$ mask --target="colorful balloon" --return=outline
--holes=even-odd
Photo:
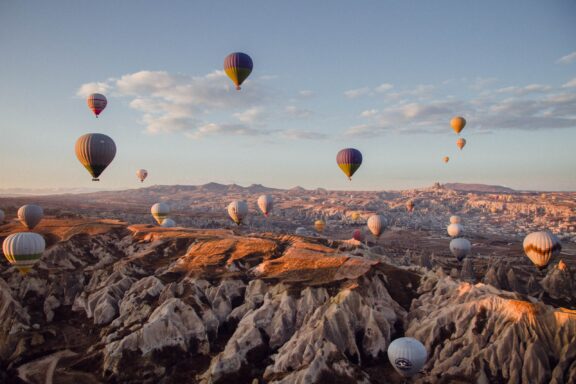
[[[353,239],[357,241],[362,242],[365,240],[365,236],[363,232],[359,229],[355,229],[353,233]]]
[[[160,225],[165,228],[171,228],[176,226],[176,225],[175,221],[169,218],[164,218],[166,219],[163,219]]]
[[[414,209],[415,205],[413,201],[411,200],[410,200],[406,202],[406,207],[408,211],[409,212],[411,213]]]
[[[105,170],[115,157],[116,151],[116,146],[113,140],[106,135],[97,133],[90,133],[82,136],[76,141],[75,150],[77,158],[93,177],[92,181],[99,181],[98,177]]]
[[[457,146],[461,151],[463,148],[466,144],[466,140],[463,138],[459,138],[456,143]]]
[[[317,220],[314,222],[314,226],[315,230],[319,233],[321,233],[324,231],[326,223],[322,220]]]
[[[154,204],[151,208],[151,213],[154,218],[157,222],[159,224],[161,224],[167,217],[170,213],[170,208],[168,204],[163,202],[162,202]]]
[[[94,94],[89,95],[87,99],[87,104],[91,111],[95,114],[96,118],[98,118],[99,114],[106,108],[107,104],[107,100],[105,96],[101,94],[97,93],[92,93]]]
[[[447,231],[450,237],[455,238],[459,237],[463,234],[464,230],[464,229],[462,225],[458,223],[454,223],[447,226]]]
[[[470,241],[464,238],[455,238],[450,242],[449,247],[452,254],[456,257],[458,261],[462,261],[471,250],[471,245]]]
[[[31,230],[39,224],[43,217],[43,209],[39,206],[31,204],[27,204],[19,208],[17,215],[19,220],[27,229]]]
[[[368,218],[367,222],[367,226],[370,231],[374,236],[378,237],[382,234],[386,227],[387,222],[385,217],[381,215],[373,215]]]
[[[466,124],[466,120],[462,117],[461,116],[457,116],[453,118],[452,118],[450,122],[450,124],[455,133],[459,134],[464,128]]]
[[[399,374],[405,377],[411,377],[418,373],[423,367],[427,359],[427,352],[425,347],[419,340],[409,337],[403,337],[392,341],[388,347],[387,353],[390,363]]]
[[[136,171],[136,174],[139,180],[142,182],[145,180],[148,175],[148,172],[144,169],[140,169]]]
[[[356,149],[352,148],[345,148],[338,152],[336,160],[338,165],[340,168],[350,180],[353,174],[355,173],[362,163],[362,156],[361,152]]]
[[[267,217],[273,208],[273,200],[271,196],[269,195],[262,195],[257,199],[257,204],[259,208],[266,218]]]
[[[360,217],[360,213],[356,212],[352,212],[350,216],[353,221],[355,221],[359,219]]]
[[[230,53],[225,59],[224,62],[224,69],[229,78],[232,80],[235,85],[237,90],[241,90],[240,86],[246,79],[251,73],[253,68],[253,64],[252,60],[249,55],[241,52]]]
[[[562,247],[558,238],[549,231],[541,231],[537,232],[533,232],[526,236],[523,242],[523,248],[526,255],[538,269],[542,270],[547,266],[552,258],[560,254]]]
[[[45,240],[41,235],[30,232],[21,232],[9,235],[4,241],[2,247],[4,255],[8,262],[19,270],[22,274],[26,274],[40,258],[45,249]]]
[[[240,225],[248,213],[248,206],[246,202],[241,200],[235,200],[229,204],[227,208],[230,218],[238,225]]]
[[[449,161],[449,157],[447,156],[446,155],[443,159],[444,163],[448,163]]]

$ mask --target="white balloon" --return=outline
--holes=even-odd
[[[273,208],[273,200],[271,196],[269,195],[262,195],[258,198],[257,203],[259,208],[263,214],[267,217],[272,210]]]
[[[239,226],[248,213],[248,206],[246,202],[242,200],[235,200],[229,204],[227,208],[230,218]]]
[[[460,217],[456,215],[452,215],[450,218],[450,223],[453,224],[459,224],[461,222],[461,218]]]
[[[462,225],[457,223],[455,224],[451,224],[447,226],[447,231],[450,237],[455,238],[460,237],[463,233],[464,229]]]
[[[395,340],[390,343],[387,353],[390,362],[396,371],[403,376],[410,377],[418,373],[423,367],[427,359],[427,353],[426,349],[422,343],[416,339],[409,337],[403,337]]]
[[[157,203],[152,206],[151,209],[151,213],[153,217],[154,217],[158,224],[161,224],[164,219],[170,214],[170,208],[168,204],[167,203],[161,202],[162,203]]]
[[[17,215],[21,223],[30,230],[39,224],[43,217],[43,210],[40,206],[31,204],[27,204],[19,208]]]
[[[452,254],[460,261],[469,253],[471,249],[471,245],[470,241],[464,238],[454,238],[450,243],[449,247]]]
[[[41,235],[31,232],[20,232],[9,235],[4,241],[2,245],[2,249],[5,256],[9,262],[23,273],[27,273],[28,271],[40,258],[45,249],[45,240]]]
[[[161,224],[162,227],[169,228],[175,227],[176,225],[175,221],[169,218],[167,218],[163,220]]]
[[[140,169],[136,171],[136,174],[139,180],[142,182],[145,180],[148,175],[148,174],[147,170],[143,169]]]

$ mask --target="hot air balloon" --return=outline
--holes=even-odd
[[[249,55],[241,52],[230,53],[225,59],[224,62],[224,69],[229,78],[232,80],[235,85],[237,90],[241,90],[240,86],[250,74],[253,68],[253,64],[252,60]]]
[[[26,274],[40,258],[45,249],[45,240],[41,235],[30,232],[21,232],[9,235],[4,241],[2,247],[5,257],[11,265],[15,266],[22,274]]]
[[[77,158],[93,177],[92,181],[99,181],[98,176],[104,171],[114,158],[116,153],[116,146],[113,140],[106,135],[97,133],[90,133],[82,136],[76,141],[75,150]]]
[[[295,230],[295,234],[301,236],[305,236],[309,233],[308,232],[305,227],[299,227]]]
[[[355,229],[353,233],[353,239],[357,241],[362,242],[365,240],[365,236],[363,232],[359,229]]]
[[[387,354],[390,362],[396,371],[401,375],[405,377],[411,377],[418,373],[423,367],[427,359],[427,353],[426,349],[422,343],[416,339],[409,337],[403,337],[392,341],[388,347]]]
[[[175,221],[169,218],[164,218],[166,219],[163,219],[160,225],[165,228],[171,228],[176,226],[176,225]]]
[[[443,157],[443,159],[444,163],[448,163],[449,162],[449,158],[450,157],[447,156]]]
[[[39,206],[31,204],[27,204],[19,208],[17,215],[19,220],[24,226],[30,230],[34,228],[42,220],[43,216],[43,209]]]
[[[262,195],[258,198],[257,203],[259,208],[266,218],[269,214],[273,208],[273,200],[271,196],[269,195]]]
[[[98,118],[99,114],[106,108],[107,104],[107,100],[105,96],[101,94],[97,93],[92,93],[94,94],[89,95],[87,99],[87,104],[91,111],[95,114],[96,118]]]
[[[314,223],[314,227],[315,229],[318,233],[322,233],[324,231],[325,227],[325,222],[322,220],[317,220]]]
[[[452,118],[450,122],[450,124],[455,133],[459,134],[464,128],[466,124],[466,120],[462,117],[461,116],[457,116],[453,118]]]
[[[230,218],[238,225],[240,225],[245,217],[247,216],[248,212],[248,206],[246,202],[241,200],[235,200],[229,204],[227,208]]]
[[[414,209],[415,205],[413,201],[411,200],[410,200],[406,202],[406,207],[408,211],[408,212],[412,212]]]
[[[452,215],[449,220],[450,220],[451,225],[452,224],[457,224],[461,222],[461,218],[460,217],[456,215]]]
[[[159,224],[161,224],[164,219],[170,214],[170,208],[168,204],[163,202],[162,202],[154,204],[151,208],[151,213],[154,218],[157,222]]]
[[[541,270],[545,268],[553,257],[559,254],[562,248],[561,244],[557,237],[549,231],[540,231],[528,234],[525,238],[523,244],[524,251],[529,259],[530,259],[537,268]]]
[[[336,160],[338,165],[340,168],[350,180],[352,176],[360,166],[362,162],[362,156],[361,152],[356,149],[352,148],[345,148],[338,152]]]
[[[140,169],[136,171],[136,175],[141,182],[143,182],[146,178],[148,175],[148,174],[147,170],[144,169]]]
[[[463,138],[459,138],[456,142],[457,147],[461,150],[463,149],[463,148],[466,144],[466,140]]]
[[[460,237],[463,233],[464,229],[462,225],[458,223],[454,223],[447,226],[447,231],[450,237],[455,238]]]
[[[4,222],[5,216],[5,215],[4,211],[0,209],[0,224]]]
[[[352,212],[350,216],[353,221],[355,221],[359,219],[360,218],[360,214],[357,212]]]
[[[378,237],[382,234],[386,227],[386,220],[384,216],[380,215],[373,215],[368,218],[367,222],[367,226],[370,231],[374,236]]]
[[[471,250],[471,245],[470,241],[464,238],[455,238],[450,242],[449,246],[451,253],[459,260],[457,261],[462,261]]]

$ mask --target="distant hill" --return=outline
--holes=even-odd
[[[513,193],[518,192],[513,189],[506,187],[495,185],[476,184],[454,183],[447,183],[442,185],[444,188],[449,189],[456,191],[467,192],[473,192],[496,193]]]

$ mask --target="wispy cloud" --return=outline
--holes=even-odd
[[[287,139],[296,140],[320,140],[327,139],[328,135],[320,132],[310,131],[296,130],[288,130],[281,132],[281,136]]]
[[[140,121],[145,127],[146,132],[150,134],[181,133],[190,138],[197,139],[218,135],[233,136],[252,136],[269,135],[268,139],[290,136],[295,139],[300,138],[305,139],[322,138],[320,134],[296,134],[290,131],[284,136],[277,130],[266,129],[267,122],[276,119],[280,120],[308,118],[313,115],[313,111],[307,107],[292,105],[284,106],[277,96],[279,92],[266,82],[275,76],[262,76],[252,81],[247,81],[241,93],[234,90],[224,72],[220,70],[214,71],[203,76],[192,76],[180,74],[174,74],[164,71],[143,71],[126,74],[117,79],[109,79],[105,81],[82,84],[76,93],[82,97],[94,92],[102,92],[118,97],[129,98],[129,107],[141,113]],[[313,96],[313,91],[302,91],[298,94],[303,98]]]
[[[372,96],[372,95],[385,93],[393,89],[395,85],[388,83],[384,83],[372,88],[370,87],[364,87],[353,89],[348,90],[344,92],[344,96],[348,98],[353,99],[365,96]]]
[[[555,62],[558,64],[570,64],[574,62],[576,62],[576,51],[573,52],[568,54],[560,58]]]
[[[570,80],[561,86],[564,88],[572,88],[576,87],[576,78],[574,78]]]

